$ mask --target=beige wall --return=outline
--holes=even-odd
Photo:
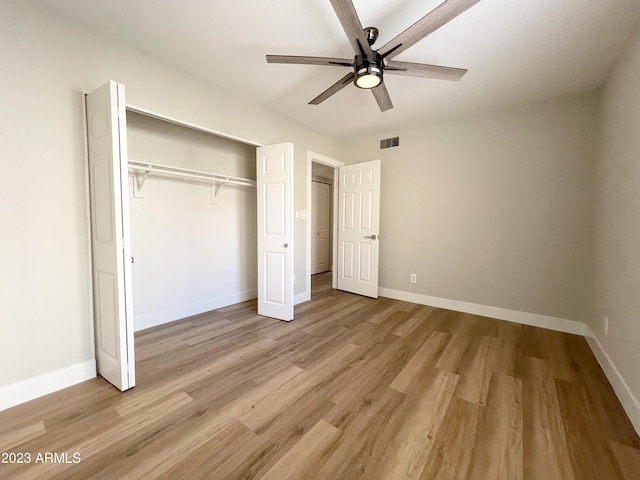
[[[474,116],[428,124],[417,128],[377,135],[348,144],[344,159],[347,163],[382,158],[380,266],[380,287],[573,320],[583,321],[589,310],[592,269],[592,193],[595,167],[598,95],[591,93],[583,95]],[[379,139],[398,134],[400,138],[400,147],[378,150]],[[417,273],[418,284],[409,283],[410,273]]]
[[[640,184],[640,96],[637,89],[640,84],[640,30],[607,82],[603,92],[601,153],[597,173],[597,200],[595,232],[597,307],[591,320],[592,329],[626,382],[636,399],[640,398]],[[603,334],[603,316],[609,319],[609,335]]]
[[[0,3],[0,57],[2,61],[0,80],[0,230],[0,363],[0,387],[91,359],[90,301],[87,201],[85,190],[85,154],[83,145],[81,91],[93,89],[110,79],[125,84],[129,103],[239,137],[265,144],[293,141],[296,149],[295,209],[306,209],[306,149],[339,158],[336,143],[213,86],[55,14],[28,0],[5,0]],[[301,278],[307,273],[305,220],[297,220],[296,258],[303,257],[296,264],[297,277]],[[304,290],[304,282],[298,282],[296,291]]]

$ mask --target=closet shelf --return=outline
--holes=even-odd
[[[134,196],[138,197],[142,197],[142,190],[146,179],[150,176],[157,176],[165,178],[173,178],[200,183],[204,183],[211,186],[211,199],[212,203],[219,192],[225,185],[229,185],[255,188],[256,184],[254,180],[244,178],[199,171],[170,166],[132,160],[128,160],[128,171],[133,173],[135,178],[134,187],[135,187]]]

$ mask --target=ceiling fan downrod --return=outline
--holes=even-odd
[[[368,43],[371,46],[375,43],[378,37],[379,33],[378,29],[374,27],[367,27],[363,29],[364,33]]]

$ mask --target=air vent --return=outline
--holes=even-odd
[[[384,139],[380,141],[380,149],[383,149],[395,147],[399,146],[399,137],[394,137],[390,138]]]

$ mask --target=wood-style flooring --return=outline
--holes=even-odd
[[[0,464],[0,479],[332,479],[354,479],[595,480],[640,479],[640,441],[583,337],[383,298],[374,300],[330,289],[329,275],[314,276],[313,300],[297,306],[295,320],[289,323],[256,316],[256,302],[248,302],[140,332],[136,337],[138,386],[122,394],[100,377],[0,413],[0,452],[30,453],[31,464]],[[35,463],[37,455],[47,453],[68,454],[67,463]]]

